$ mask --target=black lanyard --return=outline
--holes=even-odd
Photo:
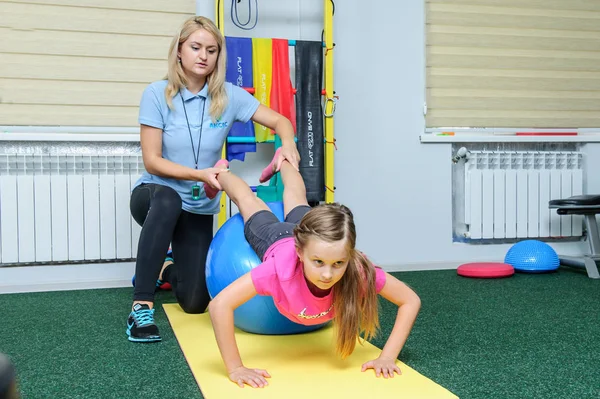
[[[204,101],[202,111],[202,115],[200,121],[200,128],[199,135],[198,146],[197,150],[195,149],[188,117],[185,105],[185,103],[180,91],[179,92],[183,107],[191,143],[195,162],[195,168],[198,169],[199,152],[203,127],[204,114],[205,112],[206,98]]]

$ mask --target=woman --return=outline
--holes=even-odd
[[[132,216],[142,227],[138,247],[135,286],[132,309],[127,322],[128,340],[135,342],[155,342],[161,340],[154,318],[153,301],[157,280],[169,282],[182,309],[189,314],[205,312],[210,298],[205,283],[205,260],[213,235],[213,217],[219,210],[219,192],[221,188],[216,178],[219,173],[228,169],[227,160],[220,160],[221,152],[229,130],[235,121],[245,122],[251,120],[274,130],[282,140],[279,163],[286,159],[297,168],[299,161],[292,124],[288,119],[265,106],[244,90],[225,81],[226,50],[224,38],[211,20],[203,17],[194,17],[185,21],[171,43],[168,56],[168,73],[166,79],[150,84],[143,93],[140,106],[141,146],[146,171],[138,181],[132,193],[130,205]],[[164,262],[164,256],[171,243],[174,263]]]

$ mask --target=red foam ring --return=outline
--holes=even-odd
[[[511,265],[503,263],[491,262],[476,262],[460,265],[457,269],[457,274],[464,277],[487,278],[497,278],[510,276],[514,274],[514,267]]]

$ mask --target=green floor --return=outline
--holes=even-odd
[[[539,275],[521,274],[502,280],[477,280],[458,277],[454,271],[396,273],[398,277],[412,286],[422,298],[422,310],[400,359],[415,369],[463,398],[600,398],[600,280],[591,280],[577,270],[561,269],[556,273]],[[201,398],[200,392],[189,370],[160,304],[156,319],[164,339],[160,344],[133,344],[126,340],[125,325],[132,289],[119,289],[0,295],[0,351],[8,354],[14,361],[18,370],[22,398]],[[374,344],[381,347],[393,323],[395,308],[384,302],[381,315],[383,331]],[[157,303],[175,302],[170,291],[158,294]]]

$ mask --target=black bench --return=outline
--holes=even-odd
[[[573,256],[559,256],[560,263],[566,266],[585,268],[589,277],[595,279],[600,279],[597,263],[600,259],[600,232],[596,220],[596,214],[600,214],[600,195],[579,195],[563,199],[558,199],[549,201],[549,209],[557,209],[557,214],[562,215],[584,215],[586,227],[591,253],[589,254],[577,257]]]

